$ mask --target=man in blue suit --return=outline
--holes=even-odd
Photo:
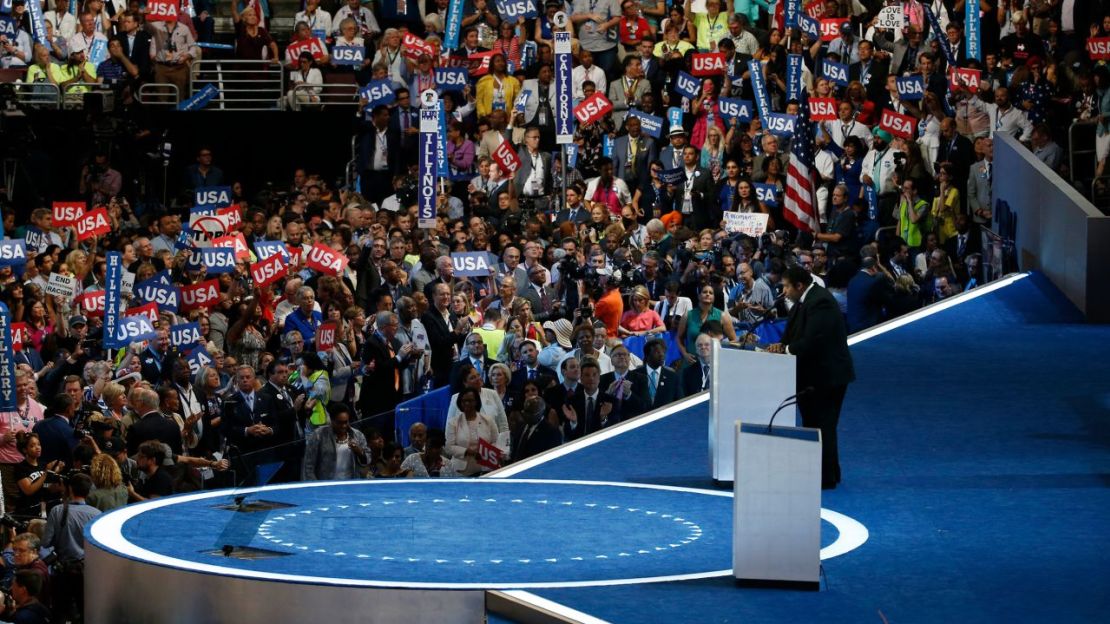
[[[884,308],[893,296],[893,288],[888,278],[879,271],[874,257],[863,258],[861,270],[850,280],[847,291],[847,328],[849,333],[854,333],[876,325],[881,321]]]
[[[40,465],[47,465],[57,460],[63,461],[67,467],[72,463],[73,451],[78,442],[71,423],[79,404],[67,394],[61,393],[56,396],[51,406],[51,415],[34,426],[33,432],[38,435],[42,449],[40,460]]]

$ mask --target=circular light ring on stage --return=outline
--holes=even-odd
[[[100,517],[88,529],[88,540],[117,555],[175,569],[264,580],[358,587],[453,589],[557,588],[687,580],[731,575],[732,493],[647,484],[519,479],[498,480],[404,479],[299,483],[240,490],[206,491],[130,505]],[[821,550],[822,560],[848,552],[867,540],[867,529],[852,519],[824,509],[821,516],[838,531],[835,539]],[[244,495],[247,503],[265,501],[285,505],[268,511],[235,511],[226,507]],[[224,557],[221,552],[226,545],[255,554],[257,558]]]

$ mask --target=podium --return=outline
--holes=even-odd
[[[739,422],[767,425],[771,417],[782,401],[796,393],[795,356],[746,350],[721,345],[714,341],[710,372],[711,376],[709,432],[709,456],[713,481],[720,483],[733,483],[736,457],[735,424]],[[790,407],[778,414],[775,422],[788,426],[797,425],[796,408]]]
[[[744,586],[793,588],[817,591],[819,586],[821,534],[821,438],[819,429],[773,426],[737,423],[735,427],[736,455],[734,494],[733,571],[737,583]]]

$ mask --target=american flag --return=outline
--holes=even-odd
[[[796,120],[787,172],[786,187],[783,205],[785,218],[801,231],[818,232],[816,200],[814,176],[815,140],[813,125],[811,120],[807,96],[803,91],[799,104],[799,113]]]

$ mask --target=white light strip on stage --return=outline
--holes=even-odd
[[[652,423],[709,400],[709,392],[703,392],[671,404],[656,411],[604,429],[596,433],[572,442],[561,445],[538,455],[513,464],[489,474],[484,478],[506,478],[582,449]]]
[[[537,609],[543,610],[580,624],[609,624],[606,621],[529,592],[518,590],[504,590],[503,594]]]
[[[848,342],[849,346],[854,345],[946,310],[999,290],[1029,276],[1028,272],[1009,276],[926,307],[849,336]]]

